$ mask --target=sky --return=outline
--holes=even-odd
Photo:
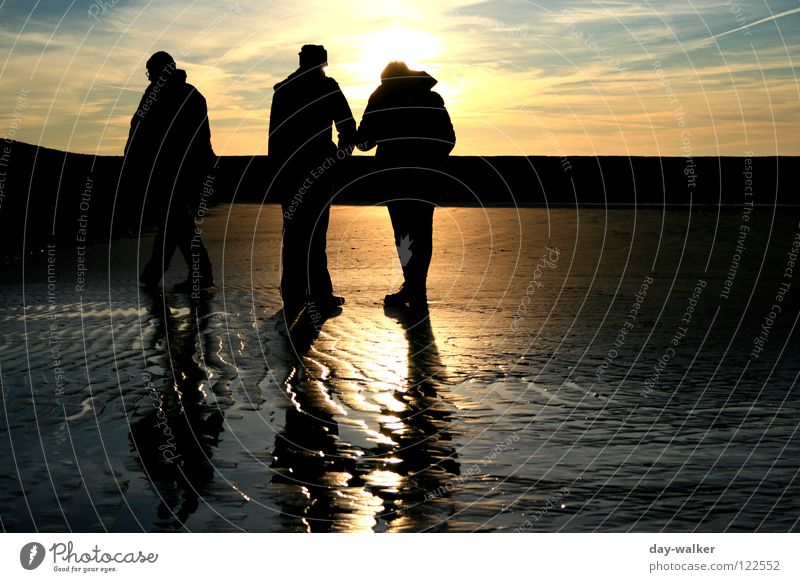
[[[266,154],[271,88],[296,68],[298,48],[305,43],[324,44],[329,54],[327,73],[338,81],[358,121],[387,61],[402,60],[435,76],[458,135],[454,155],[639,155],[688,156],[800,155],[800,90],[794,65],[800,57],[800,1],[596,1],[592,0],[467,2],[455,0],[326,1],[268,0],[211,1],[89,0],[0,0],[0,135],[61,150],[118,156],[123,151],[130,119],[147,84],[144,62],[156,50],[168,50],[208,101],[213,146],[218,155]]]

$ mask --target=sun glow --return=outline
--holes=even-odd
[[[412,69],[425,69],[430,71],[435,68],[437,58],[442,52],[442,44],[438,36],[421,30],[408,28],[390,28],[357,36],[352,39],[353,57],[337,65],[347,76],[353,97],[360,99],[366,99],[379,83],[381,70],[391,61],[402,60]]]

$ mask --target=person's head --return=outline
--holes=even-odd
[[[406,79],[414,75],[405,62],[401,61],[391,61],[384,69],[381,74],[381,81],[399,79]]]
[[[155,80],[168,68],[175,70],[176,64],[173,58],[169,53],[162,51],[158,51],[151,56],[146,63],[147,75],[150,80]]]
[[[327,66],[328,62],[327,50],[321,45],[306,44],[301,49],[299,55],[300,69],[307,70]]]

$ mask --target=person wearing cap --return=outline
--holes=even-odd
[[[157,287],[168,267],[176,248],[180,250],[190,270],[187,279],[174,287],[174,291],[192,293],[214,285],[212,266],[198,226],[193,216],[192,209],[208,189],[210,171],[215,157],[212,148],[206,101],[197,89],[186,82],[186,71],[177,68],[173,57],[162,50],[152,55],[146,65],[149,83],[131,120],[129,136],[124,151],[124,180],[137,191],[144,194],[141,210],[158,218],[158,229],[153,245],[151,256],[140,276],[140,281],[148,288]]]
[[[280,289],[286,315],[291,318],[299,313],[305,305],[323,314],[332,312],[344,303],[344,298],[335,296],[327,264],[326,243],[333,183],[334,165],[355,148],[356,125],[347,101],[336,81],[324,73],[328,63],[327,52],[322,45],[303,45],[299,55],[299,68],[275,86],[270,115],[268,149],[276,177],[270,189],[278,193],[283,213],[282,270]],[[338,131],[338,150],[332,139],[332,124]]]
[[[411,70],[404,62],[396,61],[388,64],[381,74],[381,84],[370,97],[358,130],[357,140],[362,151],[367,151],[377,146],[376,159],[381,170],[379,176],[384,192],[392,198],[387,204],[404,279],[401,289],[385,296],[384,303],[387,307],[427,308],[427,277],[432,255],[432,238],[434,206],[431,200],[443,171],[445,162],[455,143],[455,132],[441,96],[432,90],[438,81],[425,72]]]

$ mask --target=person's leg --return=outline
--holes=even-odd
[[[178,230],[178,245],[190,270],[190,278],[194,277],[196,272],[202,279],[201,286],[213,286],[213,270],[209,255],[202,239],[202,232],[195,219],[195,213],[199,212],[201,201],[205,200],[204,196],[208,175],[202,171],[202,163],[195,166],[189,164],[181,174],[177,183],[176,192],[181,198],[176,197],[174,201],[177,205],[175,219]]]
[[[147,285],[158,285],[170,266],[171,259],[178,244],[177,230],[175,226],[173,217],[174,213],[171,208],[160,223],[158,231],[154,239],[150,260],[144,269],[139,279]]]
[[[324,314],[329,314],[344,304],[345,300],[341,297],[333,296],[333,286],[328,265],[327,248],[327,237],[330,218],[330,207],[334,183],[333,176],[333,169],[329,168],[324,174],[318,176],[311,188],[304,203],[305,218],[308,230],[309,242],[308,253],[306,257],[309,288],[309,299],[314,302],[314,307]]]
[[[384,304],[389,307],[401,307],[409,303],[413,297],[418,297],[420,292],[413,275],[413,267],[409,268],[417,248],[417,235],[413,227],[415,218],[409,208],[409,201],[395,200],[387,204],[388,209],[393,229],[395,246],[402,269],[404,281],[401,289],[397,292],[386,295],[384,299]]]
[[[388,203],[389,213],[393,228],[395,243],[404,276],[404,289],[406,294],[411,293],[424,296],[426,292],[426,281],[432,254],[432,227],[434,206],[428,202],[418,201],[399,200]]]
[[[154,239],[149,260],[145,265],[139,278],[142,283],[147,286],[157,286],[162,277],[161,268],[162,260],[162,251],[164,246],[164,242],[166,225],[166,222],[159,224],[157,232]]]
[[[405,231],[407,223],[405,219],[405,201],[392,201],[387,203],[387,207],[392,225],[395,245],[402,265],[405,261],[405,258],[399,254],[401,248],[407,247],[409,238],[404,244],[402,239],[411,235]]]
[[[307,283],[306,281],[305,256],[302,232],[303,230],[298,213],[290,211],[288,204],[281,205],[284,213],[283,220],[282,243],[281,255],[282,269],[280,288],[281,295],[285,310],[294,312],[298,312],[305,303]]]
[[[330,217],[330,206],[318,204],[308,217],[308,227],[310,231],[309,246],[307,258],[307,263],[309,286],[309,296],[318,299],[329,299],[333,294],[333,288],[327,260],[327,234]]]
[[[213,284],[213,267],[206,247],[200,235],[196,233],[191,239],[189,245],[192,256],[192,271],[194,272],[196,266],[203,280],[203,284],[208,285]]]
[[[312,298],[326,302],[330,302],[333,295],[333,285],[328,267],[328,227],[330,223],[331,209],[330,205],[333,188],[333,167],[316,179],[308,194],[307,214],[306,219],[309,231],[309,246],[307,259],[309,294]]]
[[[172,225],[176,233],[177,245],[188,267],[188,276],[184,282],[176,285],[175,290],[185,292],[211,287],[214,285],[213,270],[209,256],[200,232],[189,208],[185,206],[182,211],[177,210]]]
[[[432,236],[434,205],[427,202],[421,201],[408,201],[401,220],[406,224],[404,229],[408,234],[411,244],[409,251],[406,256],[406,263],[403,268],[404,278],[409,288],[416,294],[422,297],[426,296],[427,290],[427,277],[432,256]]]

